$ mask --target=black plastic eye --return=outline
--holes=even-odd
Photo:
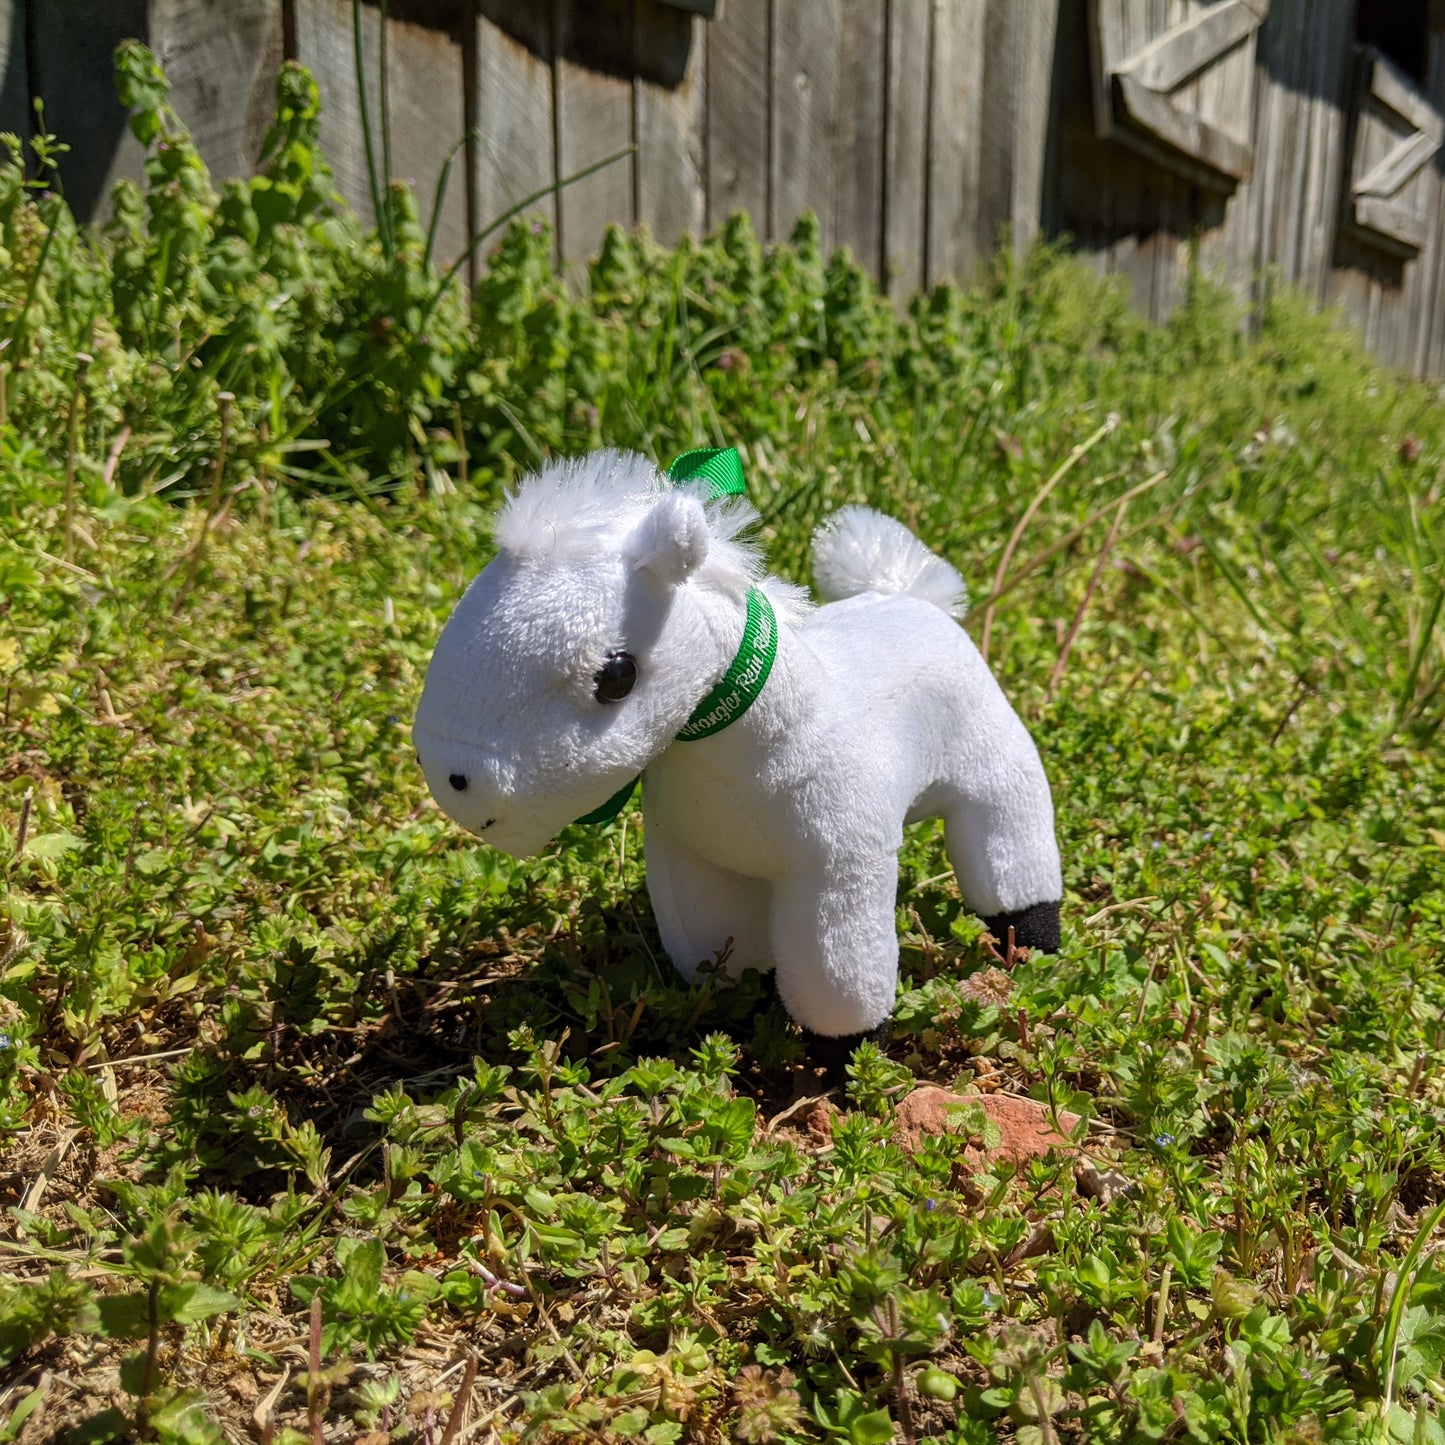
[[[454,790],[461,792],[466,790],[468,786],[468,779],[466,775],[461,773],[452,773],[449,777],[450,784]]]
[[[634,656],[624,651],[617,651],[608,654],[602,666],[594,675],[595,695],[598,701],[604,703],[618,702],[626,698],[633,688],[637,679],[637,668]]]

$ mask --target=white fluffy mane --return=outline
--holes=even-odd
[[[607,450],[552,463],[540,472],[525,477],[507,497],[495,523],[495,539],[500,549],[517,559],[563,560],[593,553],[607,542],[608,532],[617,533],[634,523],[648,503],[667,489],[667,480],[655,466],[638,454]]]
[[[675,486],[658,467],[641,454],[610,449],[554,463],[524,479],[506,499],[495,523],[494,536],[500,550],[515,559],[567,563],[617,549],[653,500]],[[758,545],[737,539],[759,516],[749,502],[735,496],[711,501],[705,481],[683,486],[704,502],[709,534],[708,554],[696,580],[729,597],[742,598],[753,585],[761,585],[779,610],[793,617],[810,607],[805,590],[765,575]]]

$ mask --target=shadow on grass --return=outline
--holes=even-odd
[[[466,932],[409,963],[390,957],[387,939],[372,943],[350,962],[355,988],[341,1007],[324,1005],[329,994],[316,960],[300,952],[278,961],[268,1006],[236,1010],[219,1041],[196,1051],[175,1076],[175,1129],[150,1163],[157,1172],[189,1152],[202,1161],[204,1177],[257,1200],[275,1192],[311,1149],[311,1178],[364,1180],[382,1166],[367,1156],[383,1135],[371,1112],[378,1097],[401,1092],[419,1104],[436,1098],[471,1076],[478,1063],[516,1066],[526,1058],[515,1039],[522,1028],[538,1039],[561,1039],[565,1056],[596,1080],[623,1072],[640,1058],[668,1056],[683,1065],[708,1033],[727,1032],[743,1053],[737,1084],[766,1107],[783,1107],[814,1080],[796,1031],[779,1002],[771,979],[750,970],[734,981],[719,957],[689,986],[662,953],[641,889],[615,903],[584,899],[561,925],[520,924],[514,899],[469,919]]]

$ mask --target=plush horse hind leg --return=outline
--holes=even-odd
[[[964,600],[959,576],[899,524],[860,507],[839,512],[815,537],[815,575],[831,604],[815,609],[790,585],[762,575],[755,552],[735,539],[755,514],[737,499],[709,502],[705,485],[678,488],[641,457],[606,452],[551,467],[519,488],[497,521],[499,554],[462,598],[436,645],[413,734],[432,793],[453,818],[509,852],[527,853],[642,775],[648,886],[665,948],[687,978],[731,941],[730,968],[775,968],[782,1002],[805,1031],[843,1042],[884,1031],[895,995],[897,858],[906,822],[939,815],[964,897],[998,935],[1044,951],[1057,948],[1061,879],[1049,787],[1033,743],[968,637],[950,616]]]

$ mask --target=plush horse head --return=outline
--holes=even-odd
[[[446,814],[488,842],[518,856],[536,852],[567,823],[598,807],[636,776],[668,746],[734,651],[737,633],[727,631],[761,570],[754,551],[733,539],[756,515],[739,499],[708,503],[706,484],[677,485],[641,455],[606,451],[554,465],[523,483],[501,511],[494,533],[500,553],[477,577],[446,624],[431,660],[412,735],[431,792]]]

